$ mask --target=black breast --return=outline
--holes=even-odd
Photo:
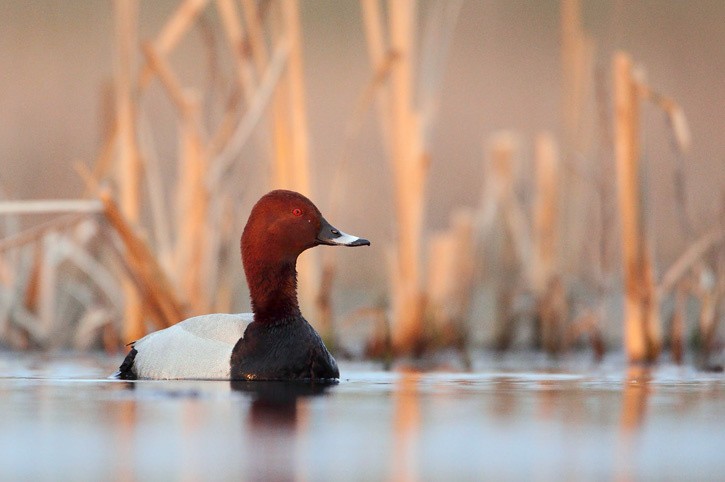
[[[253,322],[247,327],[243,338],[238,341],[233,350],[231,358],[231,379],[236,380],[326,380],[339,378],[339,371],[336,363],[316,331],[301,317],[294,317],[283,322],[272,324]]]

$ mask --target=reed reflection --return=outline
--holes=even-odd
[[[251,404],[243,430],[250,440],[249,446],[256,448],[249,459],[247,480],[272,480],[277,481],[298,480],[304,467],[304,463],[298,463],[297,438],[305,429],[306,411],[305,399],[322,395],[336,384],[314,384],[302,382],[260,381],[231,381],[232,390],[245,393],[251,398]]]
[[[620,426],[616,457],[616,481],[627,481],[636,479],[636,456],[638,448],[638,435],[640,434],[645,421],[649,396],[651,392],[650,382],[652,378],[650,367],[634,365],[628,368],[627,377],[624,384],[622,402],[622,409],[620,417]]]
[[[403,372],[394,393],[394,434],[395,444],[392,453],[392,472],[390,480],[397,481],[413,481],[419,479],[416,468],[419,465],[416,454],[418,448],[417,444],[421,422],[419,392],[418,386],[421,376],[420,372]]]

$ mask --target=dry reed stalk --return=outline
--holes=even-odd
[[[241,115],[240,109],[241,99],[241,94],[238,89],[234,89],[232,94],[227,101],[222,118],[214,132],[213,132],[207,145],[207,158],[212,159],[216,158],[222,151],[230,141],[235,130],[239,122]]]
[[[146,190],[151,208],[151,220],[158,260],[167,273],[173,273],[173,250],[171,221],[166,196],[167,190],[162,180],[163,176],[160,171],[160,163],[153,137],[153,132],[146,116],[140,116],[139,146],[143,155],[145,171]],[[100,191],[97,187],[93,192],[97,193]]]
[[[302,39],[299,12],[299,0],[282,0],[282,10],[286,35],[290,43],[290,54],[286,73],[288,81],[290,109],[289,113],[292,138],[292,151],[294,160],[292,166],[292,178],[295,189],[304,194],[309,195],[311,188],[307,119],[304,93],[305,93],[302,56]]]
[[[74,349],[81,350],[87,350],[91,348],[93,344],[97,339],[99,334],[103,337],[104,328],[109,325],[113,324],[111,320],[113,316],[110,311],[100,306],[91,306],[85,312],[78,321],[72,342]],[[114,348],[117,350],[121,344],[119,339]]]
[[[96,200],[25,200],[21,201],[4,201],[0,202],[0,215],[13,214],[44,214],[67,213],[96,213],[101,211],[102,207],[100,203]]]
[[[91,171],[90,177],[97,179],[103,179],[107,178],[112,169],[114,159],[117,151],[117,147],[119,132],[116,125],[117,121],[117,117],[113,119],[114,124],[111,129],[107,137],[104,141],[101,151],[93,162],[92,173]],[[93,194],[93,191],[88,191],[88,187],[85,195]]]
[[[587,101],[591,96],[593,85],[595,46],[591,37],[586,34],[582,25],[580,0],[561,0],[560,5],[563,119],[563,145],[564,159],[570,159],[570,165],[582,163],[581,153],[587,152],[593,132],[591,118],[587,112],[588,105]],[[575,173],[563,168],[561,172],[561,186],[563,205],[562,237],[567,245],[573,246],[561,260],[570,269],[578,270],[584,249],[579,247],[587,245],[581,241],[587,238],[585,224],[579,221],[586,217],[586,202],[581,202],[587,198],[589,190]]]
[[[450,231],[446,230],[431,235],[428,244],[427,288],[426,286],[427,307],[438,331],[443,332],[450,319],[446,312],[450,298],[451,292],[456,281],[455,262],[455,253],[456,244],[454,236]]]
[[[511,245],[512,254],[522,266],[528,266],[531,252],[528,225],[523,207],[516,194],[516,185],[520,172],[520,163],[517,156],[517,152],[519,148],[517,138],[512,132],[503,131],[494,135],[489,146],[490,150],[489,157],[490,161],[489,172],[490,181],[487,186],[494,197],[494,201],[488,209],[493,209],[489,216],[500,216],[505,224]]]
[[[209,266],[213,266],[214,271],[210,271],[208,277],[209,292],[214,294],[213,299],[214,312],[228,313],[232,309],[234,298],[234,292],[233,273],[238,272],[239,251],[237,243],[229,243],[226,247],[224,243],[231,239],[235,238],[236,228],[238,221],[236,217],[237,211],[233,201],[229,196],[225,196],[220,200],[216,201],[217,206],[211,210],[217,218],[214,222],[216,236],[210,238],[207,252],[208,258],[213,258],[208,261]]]
[[[180,115],[184,116],[189,108],[187,101],[187,95],[178,79],[176,77],[171,67],[164,56],[160,54],[151,42],[144,42],[142,45],[142,50],[146,58],[147,66],[157,75],[169,97]]]
[[[445,65],[453,38],[458,18],[463,5],[463,0],[436,1],[428,10],[420,44],[420,53],[418,62],[417,90],[416,94],[418,111],[421,119],[419,128],[424,147],[429,145],[440,102],[440,90],[445,70]]]
[[[136,0],[115,0],[116,20],[116,60],[115,71],[116,113],[119,132],[118,145],[118,180],[120,195],[120,205],[125,216],[132,222],[137,222],[139,217],[140,201],[139,187],[140,183],[141,167],[136,144],[136,122],[135,87],[133,81],[133,74],[135,69],[137,29],[138,5]]]
[[[550,353],[557,353],[563,348],[561,340],[568,309],[565,290],[557,272],[558,224],[559,198],[559,160],[555,139],[548,133],[542,133],[536,138],[535,153],[535,161],[536,189],[534,203],[533,233],[534,251],[532,270],[530,277],[534,293],[537,300],[537,321],[543,347]]]
[[[702,265],[699,270],[696,291],[700,300],[699,328],[701,345],[700,350],[700,357],[703,366],[707,367],[714,345],[717,325],[716,320],[718,312],[719,297],[718,288],[718,281],[714,272],[709,267]]]
[[[120,197],[120,208],[124,217],[134,224],[139,221],[140,207],[140,188],[141,165],[136,142],[136,113],[134,76],[136,56],[138,9],[138,0],[115,0],[116,34],[116,50],[115,81],[117,141],[118,155],[116,164]],[[139,339],[144,333],[142,308],[134,286],[127,283],[123,286],[126,297],[125,330],[124,336],[128,340]]]
[[[592,310],[587,310],[572,323],[567,328],[564,332],[564,335],[561,347],[565,350],[572,346],[582,335],[587,335],[594,355],[594,359],[599,362],[603,359],[605,352],[605,344],[599,326],[603,311],[603,306],[598,311]]]
[[[428,248],[428,270],[426,294],[427,298],[427,307],[436,329],[439,341],[444,345],[456,345],[463,341],[465,333],[464,323],[468,315],[473,287],[474,269],[472,261],[474,257],[473,228],[474,224],[473,215],[469,210],[462,209],[453,213],[450,229],[430,237]]]
[[[390,1],[389,6],[389,16],[390,48],[398,54],[398,59],[392,69],[390,90],[391,148],[394,178],[397,239],[394,264],[393,315],[393,344],[397,351],[404,353],[412,351],[422,337],[423,296],[420,269],[425,180],[427,173],[427,158],[423,150],[420,128],[420,119],[413,107],[414,73],[413,69],[414,47],[416,40],[417,1]]]
[[[242,0],[243,12],[245,22],[247,29],[249,42],[253,58],[257,71],[259,77],[265,69],[268,63],[268,57],[266,44],[264,36],[261,13],[257,5],[257,0]]]
[[[377,74],[388,71],[392,68],[391,61],[397,60],[398,56],[397,52],[391,52],[385,47],[386,43],[382,15],[379,0],[362,0],[361,3],[366,41],[370,63],[377,77],[385,79],[388,75]],[[391,118],[389,114],[390,92],[387,83],[381,83],[376,90],[377,94],[377,105],[379,116],[379,123],[383,145],[386,151],[392,158],[391,129]]]
[[[643,98],[650,101],[662,109],[666,114],[672,130],[676,146],[682,154],[689,150],[691,143],[691,135],[687,119],[680,105],[671,98],[657,92],[644,82],[639,82],[637,86],[639,95]]]
[[[72,265],[83,273],[97,290],[99,295],[106,300],[107,304],[111,306],[115,312],[119,314],[123,312],[123,307],[118,298],[118,287],[114,277],[109,272],[96,258],[89,253],[86,246],[87,240],[76,241],[68,236],[62,236],[58,242],[58,247],[64,263],[72,263]],[[99,233],[93,232],[92,237],[95,237]],[[97,228],[96,222],[93,222],[94,228]]]
[[[163,327],[171,325],[183,319],[183,312],[170,283],[165,274],[156,261],[151,251],[142,238],[137,235],[132,227],[124,217],[108,191],[102,191],[100,195],[100,199],[104,206],[104,214],[105,218],[121,240],[125,249],[125,252],[118,252],[119,259],[126,267],[135,280],[137,289],[143,294],[149,309],[153,310],[159,325]]]
[[[272,101],[272,121],[273,157],[271,169],[272,183],[274,187],[290,189],[292,184],[291,175],[292,170],[289,165],[292,161],[292,137],[289,114],[289,100],[288,71],[289,61],[287,57],[279,80],[275,85]],[[278,45],[282,42],[286,42],[291,53],[292,40],[286,35],[281,2],[275,2],[271,12],[271,33],[273,45]]]
[[[534,202],[534,223],[533,238],[535,251],[532,278],[532,284],[535,292],[540,293],[544,291],[549,281],[556,273],[557,268],[559,213],[559,160],[556,142],[551,133],[542,133],[536,138],[535,151],[535,164],[536,188]]]
[[[562,281],[557,275],[549,279],[546,289],[537,299],[536,314],[537,322],[538,326],[536,327],[539,337],[536,342],[541,344],[542,348],[550,354],[558,354],[566,347],[563,342],[564,328],[568,312],[568,304],[566,296],[566,292]]]
[[[586,35],[582,26],[580,0],[560,0],[562,62],[564,89],[564,120],[567,148],[581,151],[581,125],[584,112],[583,107],[591,86],[591,65],[593,57],[594,46],[591,38]]]
[[[59,217],[33,227],[0,240],[0,253],[13,249],[42,238],[47,232],[54,231],[61,231],[77,224],[88,217],[84,214],[71,214]]]
[[[501,221],[503,232],[500,255],[496,257],[498,261],[498,271],[496,279],[496,322],[494,337],[494,346],[499,350],[506,350],[515,338],[513,305],[519,283],[519,274],[527,256],[526,227],[523,214],[515,193],[515,186],[519,168],[516,152],[518,147],[514,134],[507,132],[499,132],[491,138],[487,146],[486,185],[479,215],[478,230],[484,236],[491,228],[496,220]]]
[[[686,274],[696,267],[709,252],[717,247],[725,244],[725,229],[721,228],[715,228],[707,233],[691,244],[679,258],[672,264],[663,277],[657,289],[657,296],[661,299],[665,297],[677,284]]]
[[[40,296],[40,283],[39,283],[43,266],[42,262],[44,257],[43,252],[43,246],[42,239],[33,243],[33,259],[25,291],[24,300],[24,305],[29,311],[33,312],[37,310]]]
[[[632,61],[625,52],[617,52],[614,56],[615,145],[622,238],[623,263],[625,282],[625,339],[626,349],[630,362],[653,362],[657,359],[661,345],[660,325],[657,293],[655,287],[649,243],[645,230],[642,204],[643,188],[640,178],[638,135],[639,137],[639,98],[632,72]]]
[[[276,120],[284,121],[283,111],[278,109],[284,105],[278,99],[281,80],[290,50],[288,41],[282,39],[277,44],[273,57],[265,71],[264,76],[252,102],[227,142],[216,156],[212,150],[208,150],[208,159],[216,158],[208,176],[210,187],[216,186],[222,179],[251,135],[254,129],[263,115],[268,102],[272,97],[274,120],[275,149],[283,148],[286,153],[287,139],[283,132],[277,130]],[[273,172],[274,185],[280,185],[276,171],[282,173],[286,172],[282,161],[289,158],[288,154],[275,152]],[[218,138],[214,142],[221,142]]]
[[[185,0],[179,6],[164,26],[156,37],[153,43],[155,50],[160,56],[164,56],[170,53],[175,47],[191,26],[197,17],[207,4],[209,0]],[[137,83],[141,92],[145,89],[153,78],[154,71],[148,64],[142,69]]]
[[[57,284],[59,256],[57,251],[58,239],[58,234],[54,232],[50,232],[43,238],[42,243],[43,243],[41,256],[40,272],[38,278],[38,302],[37,313],[40,321],[39,330],[42,335],[43,339],[50,335],[56,322],[57,294],[55,289]]]
[[[254,76],[249,64],[247,53],[245,51],[245,37],[234,0],[216,0],[217,8],[218,9],[237,72],[237,82],[248,105],[253,100],[255,85]]]
[[[684,339],[685,335],[684,331],[686,302],[687,300],[687,290],[681,285],[677,290],[675,297],[675,304],[671,324],[671,336],[670,345],[673,360],[679,365],[683,363],[684,357]]]
[[[209,307],[208,294],[204,288],[205,280],[204,254],[208,235],[207,216],[209,212],[210,195],[206,183],[207,160],[204,155],[204,145],[201,136],[200,104],[193,95],[187,94],[186,103],[187,109],[181,119],[180,133],[181,143],[181,154],[178,195],[176,265],[179,269],[177,276],[180,282],[182,292],[188,297],[192,313],[200,314],[207,311]]]

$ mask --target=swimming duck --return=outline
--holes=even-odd
[[[263,196],[253,207],[241,238],[242,263],[249,288],[253,313],[235,314],[211,314],[193,317],[148,335],[132,343],[132,347],[115,376],[122,379],[147,379],[318,380],[340,378],[337,363],[325,346],[320,336],[301,314],[297,298],[296,259],[304,251],[317,245],[346,246],[371,245],[368,240],[343,233],[328,223],[314,204],[306,197],[293,191],[275,190]]]

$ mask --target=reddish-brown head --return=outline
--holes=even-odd
[[[278,190],[270,192],[264,196],[256,203],[251,212],[242,237],[242,252],[243,258],[253,257],[266,258],[271,256],[283,260],[293,260],[307,248],[314,246],[314,240],[319,227],[321,215],[316,207],[305,197],[295,192]]]
[[[294,278],[296,259],[306,249],[322,244],[329,245],[354,246],[370,245],[368,240],[343,233],[329,224],[314,204],[304,196],[296,192],[284,190],[274,190],[263,196],[252,209],[241,239],[242,259],[254,306],[279,304],[282,300],[269,298],[288,298],[287,304],[292,304],[292,296],[296,305],[296,282]]]

